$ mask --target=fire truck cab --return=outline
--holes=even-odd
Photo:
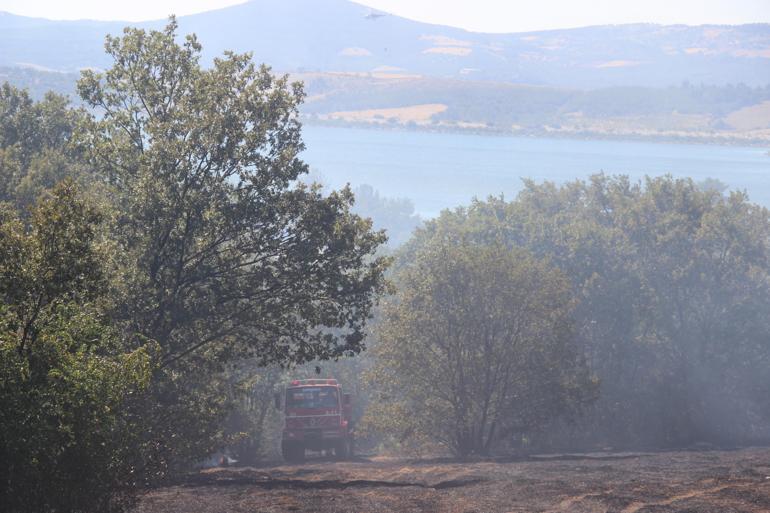
[[[340,384],[334,379],[304,379],[293,380],[287,388],[285,394],[276,394],[275,401],[276,407],[284,410],[284,428],[282,432],[282,453],[284,460],[292,462],[304,460],[306,450],[321,451],[332,450],[338,459],[349,458],[353,452],[353,430],[351,396],[344,393]]]

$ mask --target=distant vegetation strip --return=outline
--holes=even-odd
[[[383,72],[368,73],[294,73],[292,79],[304,82],[307,98],[301,109],[303,120],[309,124],[405,128],[436,131],[461,131],[541,137],[565,137],[587,139],[634,139],[737,145],[770,146],[770,86],[750,87],[743,84],[724,86],[695,85],[688,83],[666,88],[618,87],[593,90],[568,89],[495,82],[441,79]],[[41,99],[48,89],[75,98],[76,73],[60,73],[20,67],[0,67],[0,80],[29,90],[32,97]]]
[[[464,130],[537,136],[562,136],[586,138],[655,139],[707,142],[722,144],[770,144],[770,87],[754,88],[745,85],[715,86],[684,84],[670,88],[618,87],[594,90],[567,89],[505,83],[427,78],[410,79],[338,74],[300,74],[293,77],[305,83],[308,99],[302,110],[305,120],[315,123],[397,125],[436,130]],[[444,109],[425,120],[424,110],[414,108],[426,105],[447,105]],[[397,116],[383,116],[389,109],[398,112]],[[420,115],[404,119],[409,110]]]

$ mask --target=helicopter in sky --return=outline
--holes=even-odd
[[[388,16],[388,14],[384,13],[377,12],[372,9],[369,13],[364,16],[365,19],[370,20],[375,20],[384,17]]]

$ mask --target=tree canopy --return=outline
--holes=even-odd
[[[571,314],[573,303],[568,280],[558,270],[522,251],[496,243],[474,242],[440,221],[428,224],[434,230],[395,276],[398,294],[385,308],[375,334],[374,364],[367,378],[373,390],[368,423],[399,438],[420,437],[440,443],[458,455],[487,454],[501,441],[536,430],[551,419],[573,415],[592,399],[596,386],[576,349]]]
[[[84,101],[104,114],[93,119],[84,135],[92,165],[113,187],[118,209],[115,222],[121,250],[134,262],[120,315],[130,323],[130,328],[162,343],[167,364],[215,342],[236,353],[249,349],[264,362],[294,362],[358,352],[375,294],[379,291],[385,260],[370,257],[386,236],[370,231],[370,223],[350,213],[353,197],[347,189],[324,196],[319,189],[296,181],[308,168],[297,156],[303,148],[296,110],[303,97],[301,86],[273,76],[268,68],[254,66],[249,55],[226,54],[206,70],[198,64],[201,47],[193,35],[180,45],[175,42],[176,23],[173,19],[163,32],[126,29],[122,38],[108,38],[106,47],[116,64],[103,74],[85,71],[78,87]]]
[[[86,173],[79,164],[78,150],[72,143],[73,135],[85,113],[81,110],[72,108],[66,98],[49,91],[41,102],[34,102],[26,91],[17,89],[7,83],[0,85],[0,201],[16,203],[21,212],[26,212],[26,207],[32,206],[41,192],[52,187],[65,178],[77,179]]]
[[[497,198],[474,202],[469,208],[442,214],[439,225],[453,226],[474,241],[494,241],[529,250],[536,256],[547,258],[571,280],[573,293],[579,300],[573,315],[580,338],[581,351],[601,382],[601,395],[572,443],[612,443],[620,445],[679,446],[700,441],[715,443],[743,443],[761,440],[770,422],[770,405],[767,394],[770,329],[770,212],[748,201],[746,193],[734,192],[724,196],[718,189],[701,187],[691,180],[664,176],[633,184],[627,177],[596,175],[588,181],[577,181],[562,185],[528,182],[513,202]],[[411,243],[413,251],[437,230],[430,228]]]
[[[66,180],[40,199],[31,213],[29,226],[7,208],[0,216],[0,393],[0,501],[8,511],[120,511],[130,500],[141,459],[141,448],[131,443],[138,426],[122,413],[128,399],[146,389],[155,359],[152,344],[131,350],[125,349],[119,336],[102,314],[99,302],[105,299],[109,254],[100,244],[98,227],[102,220],[93,207],[80,198],[74,185]]]

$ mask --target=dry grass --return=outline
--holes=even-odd
[[[394,119],[399,123],[403,124],[408,122],[421,123],[428,123],[434,115],[438,114],[447,110],[447,105],[443,104],[423,104],[396,108],[374,109],[351,111],[343,111],[335,112],[325,115],[327,119],[343,120],[349,122],[384,123]]]
[[[421,40],[431,41],[434,45],[439,46],[445,46],[468,47],[472,46],[472,42],[464,40],[460,40],[442,35],[424,35],[419,38]]]
[[[448,460],[410,460],[386,458],[362,458],[348,463],[318,459],[296,466],[280,465],[263,468],[219,469],[192,476],[186,484],[150,491],[133,513],[282,512],[286,511],[327,513],[410,512],[495,513],[499,512],[704,513],[738,512],[755,513],[770,511],[770,449],[748,449],[728,452],[675,452],[644,454],[561,455],[517,461],[485,461],[464,463]]]
[[[472,53],[472,49],[467,47],[453,46],[436,46],[423,50],[423,54],[436,54],[458,56],[462,56],[462,57],[470,55]]]
[[[639,61],[625,60],[613,60],[598,64],[594,67],[601,69],[608,68],[621,68],[638,66],[640,63]]]
[[[733,112],[726,117],[726,122],[734,128],[740,131],[760,130],[770,128],[770,101],[766,101],[759,104],[743,108]]]

